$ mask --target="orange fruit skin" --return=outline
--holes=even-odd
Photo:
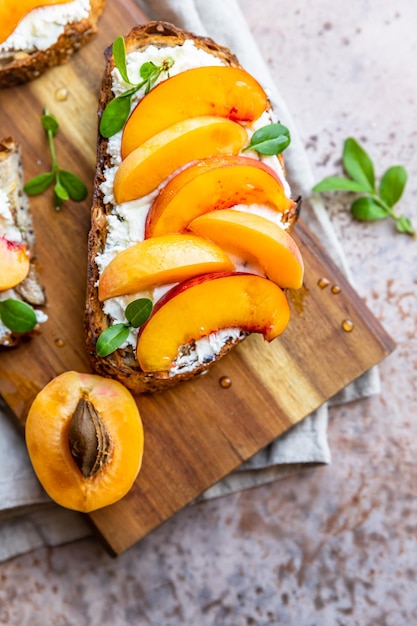
[[[101,301],[117,296],[137,293],[159,285],[177,282],[208,272],[233,270],[234,266],[227,254],[215,244],[193,234],[182,235],[172,234],[145,240],[129,247],[119,253],[105,268],[100,278],[99,285],[99,297]]]
[[[180,73],[158,84],[140,101],[132,112],[125,126],[122,138],[122,158],[124,158],[137,147],[161,131],[178,122],[192,117],[213,116],[223,117],[238,122],[252,122],[260,117],[268,105],[268,99],[263,89],[253,77],[241,68],[221,66],[211,66],[191,69]]]
[[[230,253],[236,254],[249,261],[255,262],[261,266],[267,277],[282,288],[290,288],[297,289],[301,287],[303,282],[304,266],[301,253],[295,241],[289,233],[267,219],[258,215],[231,209],[226,209],[207,213],[195,219],[188,225],[191,231],[214,242]]]
[[[195,160],[222,154],[237,154],[247,141],[247,134],[244,128],[232,121],[218,117],[207,116],[188,119],[177,123],[162,131],[148,140],[130,153],[122,162],[116,172],[114,183],[114,193],[117,204],[143,197],[153,191],[170,175],[178,169]]]
[[[175,286],[158,301],[150,318],[139,332],[137,346],[137,359],[143,371],[168,371],[176,357],[180,346],[207,335],[222,328],[238,327],[251,332],[261,333],[267,341],[271,341],[285,329],[289,321],[290,313],[288,302],[284,293],[276,284],[262,277],[247,273],[231,272],[209,274],[191,279]]]
[[[145,225],[145,237],[157,236],[172,232],[182,232],[193,219],[209,211],[228,208],[237,204],[259,204],[266,205],[279,212],[283,212],[293,207],[295,203],[285,195],[282,183],[275,171],[260,160],[240,155],[227,155],[208,158],[189,165],[173,177],[161,190],[150,208]]]

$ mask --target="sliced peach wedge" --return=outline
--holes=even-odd
[[[178,122],[192,117],[207,116],[218,116],[241,122],[251,122],[259,118],[268,106],[268,100],[264,91],[257,81],[243,69],[224,66],[211,66],[190,69],[165,80],[151,90],[138,104],[130,116],[125,126],[122,138],[122,158],[124,158],[137,147],[159,132]]]
[[[288,302],[284,293],[276,284],[262,277],[247,273],[231,272],[203,275],[178,284],[169,291],[158,301],[150,318],[139,332],[137,346],[137,359],[143,371],[169,371],[181,346],[223,328],[237,327],[247,331],[261,333],[267,341],[271,341],[283,331],[289,322],[290,312]]]
[[[247,140],[247,131],[237,123],[227,119],[211,116],[204,116],[189,119],[179,122],[162,131],[148,140],[128,155],[122,162],[117,170],[114,182],[114,194],[117,203],[122,203],[145,196],[154,190],[170,175],[178,169],[195,160],[223,154],[238,154]]]
[[[192,221],[188,227],[191,231],[214,242],[230,253],[239,255],[246,260],[257,262],[262,268],[268,278],[281,287],[297,289],[302,286],[304,268],[301,253],[292,236],[280,227],[261,216],[232,209],[214,211],[201,216]]]
[[[22,19],[30,12],[34,9],[42,6],[64,4],[69,2],[72,0],[19,0],[19,2],[0,2],[0,43],[3,43],[14,31]]]
[[[215,244],[200,237],[192,234],[173,234],[145,240],[129,247],[117,254],[104,270],[100,278],[98,291],[100,301],[117,296],[136,293],[158,285],[179,282],[197,275],[212,272],[231,271],[235,268],[232,262],[225,252]]]
[[[30,264],[29,255],[25,244],[16,242],[11,242],[4,237],[0,237],[0,291],[13,288],[25,279],[29,272]]]
[[[226,155],[211,157],[191,164],[176,174],[161,190],[150,208],[145,225],[145,237],[156,236],[171,232],[182,232],[191,220],[209,211],[228,208],[237,204],[249,205],[254,203],[266,205],[281,213],[293,207],[295,203],[286,196],[281,180],[274,170],[259,160],[243,156]]]

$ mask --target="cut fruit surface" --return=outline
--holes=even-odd
[[[114,182],[114,194],[117,203],[122,203],[142,197],[154,190],[171,174],[188,163],[198,159],[224,154],[237,154],[247,141],[247,134],[244,128],[231,120],[209,116],[189,119],[176,124],[154,136],[132,152],[124,159],[117,170]]]
[[[29,411],[25,429],[28,452],[36,474],[43,487],[54,501],[67,508],[84,512],[89,512],[111,504],[123,497],[130,489],[141,467],[144,439],[143,428],[136,402],[130,392],[119,382],[96,375],[67,371],[53,379],[38,393]]]
[[[19,0],[15,2],[10,2],[7,0],[0,0],[0,43],[3,43],[14,31],[23,18],[34,9],[44,6],[64,4],[69,2],[72,0]]]
[[[30,266],[30,262],[26,244],[13,242],[8,241],[5,237],[0,237],[0,291],[6,290],[14,287],[24,280],[28,274]]]
[[[137,359],[143,371],[169,371],[178,353],[179,347],[223,328],[237,327],[247,331],[261,333],[267,341],[271,341],[283,331],[289,322],[290,312],[288,302],[284,293],[275,283],[264,278],[250,274],[234,272],[209,274],[188,280],[174,287],[161,298],[149,319],[139,332],[137,346]]]
[[[230,259],[224,251],[215,244],[200,237],[192,234],[183,235],[175,234],[148,239],[129,247],[118,254],[103,271],[99,283],[99,299],[102,301],[115,296],[131,294],[163,284],[178,282],[200,274],[223,271],[232,271],[234,267]]]
[[[283,212],[293,207],[295,203],[285,195],[282,183],[273,169],[256,159],[243,156],[227,155],[208,158],[192,164],[179,172],[163,187],[153,203],[147,217],[145,229],[145,237],[157,236],[170,232],[180,232],[185,229],[191,220],[209,211],[228,208],[238,204],[259,204],[266,205],[279,212]]]
[[[268,100],[264,91],[257,81],[243,69],[223,66],[210,66],[191,69],[180,73],[162,82],[151,90],[138,104],[130,116],[125,126],[122,138],[122,157],[124,158],[132,151],[151,137],[179,121],[194,117],[207,116],[217,116],[243,122],[251,122],[259,118],[268,106]]]
[[[281,287],[297,289],[302,287],[304,267],[300,250],[291,235],[275,224],[261,216],[231,209],[214,211],[198,217],[189,224],[189,229],[195,233],[212,241],[231,253],[239,255],[245,260],[254,261],[260,265],[268,278]]]

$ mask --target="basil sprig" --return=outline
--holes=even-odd
[[[344,142],[343,157],[343,167],[347,177],[331,176],[326,178],[313,187],[313,192],[346,191],[362,194],[352,202],[350,209],[352,215],[355,219],[366,222],[377,221],[390,217],[394,220],[398,232],[407,234],[416,237],[416,233],[409,217],[397,214],[393,208],[401,198],[407,181],[407,173],[404,167],[400,165],[389,167],[383,175],[377,188],[375,180],[375,169],[371,158],[355,139],[349,138]]]
[[[48,189],[52,184],[54,185],[53,192],[55,209],[60,210],[64,201],[71,200],[79,202],[85,199],[87,195],[87,188],[77,175],[69,171],[60,168],[57,161],[54,143],[54,138],[58,131],[59,125],[57,118],[46,109],[44,113],[41,117],[41,123],[48,137],[48,141],[52,163],[52,167],[51,171],[36,176],[26,183],[24,187],[25,192],[29,195],[37,195],[42,193]]]
[[[127,70],[125,42],[123,37],[120,36],[115,39],[112,48],[113,57],[116,68],[119,70],[122,80],[132,87],[113,99],[109,102],[103,112],[100,122],[100,132],[103,137],[108,138],[112,136],[122,129],[130,113],[132,96],[140,89],[144,87],[145,95],[149,92],[159,77],[164,72],[168,72],[174,63],[173,57],[168,57],[162,61],[161,65],[159,66],[150,61],[142,64],[139,71],[141,81],[134,83],[130,80]]]
[[[102,332],[98,338],[96,345],[96,353],[101,357],[105,357],[109,355],[119,348],[126,340],[129,334],[131,328],[138,328],[146,322],[150,316],[152,312],[153,305],[151,300],[147,298],[140,298],[133,301],[126,307],[125,314],[128,323],[120,323],[112,325]]]
[[[283,152],[287,148],[291,141],[290,132],[287,127],[279,123],[274,123],[265,126],[256,131],[251,138],[249,145],[244,148],[243,151],[254,150],[260,154],[267,155],[277,155]]]
[[[37,323],[37,319],[33,308],[28,304],[22,301],[10,298],[2,301],[0,301],[0,318],[3,324],[10,330],[17,333],[26,333],[33,329]]]

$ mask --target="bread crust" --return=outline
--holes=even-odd
[[[94,258],[103,251],[106,241],[106,219],[111,210],[111,205],[104,203],[100,185],[105,179],[104,173],[106,166],[110,166],[110,158],[107,152],[108,140],[103,138],[99,132],[97,144],[97,162],[94,186],[93,203],[91,213],[91,227],[88,239],[88,270],[85,324],[87,351],[92,368],[102,375],[116,378],[135,393],[154,392],[169,388],[203,373],[244,339],[248,333],[242,333],[241,337],[226,343],[217,357],[211,363],[198,365],[191,371],[169,376],[169,372],[145,373],[139,367],[132,348],[119,349],[107,357],[103,358],[98,356],[95,349],[96,342],[101,332],[108,327],[108,319],[98,299],[97,285],[99,277],[99,272]],[[191,39],[196,46],[220,58],[226,65],[240,67],[237,57],[227,48],[218,44],[209,38],[201,37],[180,29],[169,23],[157,21],[136,27],[125,37],[126,49],[128,53],[133,50],[142,50],[151,45],[158,47],[181,46],[187,39]],[[105,52],[106,66],[102,82],[98,108],[99,121],[108,102],[113,98],[111,73],[114,68],[111,46]]]
[[[66,62],[79,48],[89,42],[92,37],[97,33],[97,23],[105,7],[106,0],[91,0],[91,6],[89,16],[81,21],[68,24],[63,32],[55,43],[45,50],[38,50],[31,53],[25,53],[21,51],[15,51],[12,59],[4,65],[0,60],[0,88],[12,87],[36,79],[48,69]]]
[[[26,197],[23,192],[23,170],[20,146],[13,138],[8,137],[0,140],[0,185],[8,193],[11,204],[11,210],[15,224],[21,233],[22,239],[27,245],[30,255],[30,267],[28,276],[17,286],[12,289],[22,300],[33,306],[44,306],[46,302],[44,290],[39,278],[35,263],[34,245],[35,239],[30,210]],[[24,336],[30,336],[33,332],[22,334],[13,333],[11,331],[0,336],[0,348],[10,348],[17,347],[21,342]]]

